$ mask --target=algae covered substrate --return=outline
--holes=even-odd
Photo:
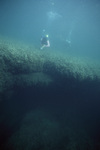
[[[56,54],[47,50],[39,50],[32,46],[24,45],[17,43],[0,40],[0,150],[100,150],[100,101],[100,67],[99,63],[86,59],[74,57],[57,53]]]

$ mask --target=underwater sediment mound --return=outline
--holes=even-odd
[[[100,66],[96,64],[88,62],[88,61],[77,58],[70,57],[68,56],[64,56],[56,53],[56,54],[45,51],[41,51],[36,49],[33,47],[24,46],[18,45],[14,45],[13,43],[7,42],[3,42],[1,39],[0,44],[0,91],[1,95],[6,91],[7,91],[14,88],[15,87],[22,87],[45,86],[51,86],[55,84],[58,86],[62,86],[64,82],[64,86],[68,85],[72,85],[72,87],[74,82],[74,85],[76,81],[82,83],[83,81],[88,79],[90,83],[90,81],[98,80],[99,83],[100,79]]]
[[[99,110],[100,84],[100,66],[92,61],[61,54],[62,53],[57,53],[44,50],[42,51],[37,49],[33,47],[11,43],[6,41],[0,41],[0,95],[1,105],[0,112],[1,118],[0,120],[2,129],[1,127],[0,137],[2,142],[1,143],[0,148],[16,150],[23,149],[33,149],[50,150],[54,149],[61,150],[78,150],[76,149],[85,150],[92,150],[95,144],[91,142],[91,137],[88,136],[90,131],[92,133],[94,129],[93,137],[98,136],[100,123],[98,119],[100,115]],[[38,110],[34,110],[38,108],[43,108],[45,111]],[[50,111],[51,116],[48,115],[47,110],[51,110]],[[97,131],[94,130],[96,127]]]

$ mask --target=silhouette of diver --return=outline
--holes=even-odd
[[[46,47],[50,47],[50,42],[48,37],[50,36],[46,35],[42,37],[41,40],[41,49],[40,47],[41,50]]]

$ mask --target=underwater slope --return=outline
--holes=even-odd
[[[91,62],[86,60],[82,60],[78,58],[74,58],[69,56],[64,56],[61,54],[56,54],[45,51],[41,51],[37,50],[33,47],[24,46],[16,44],[14,45],[13,43],[6,41],[6,42],[1,40],[0,43],[0,95],[16,86],[17,87],[28,87],[35,86],[39,85],[44,86],[54,85],[54,84],[61,87],[63,82],[65,87],[69,84],[71,86],[75,85],[76,81],[81,83],[86,80],[88,79],[89,83],[95,81],[96,79],[98,83],[99,82],[100,76],[100,66]]]
[[[100,149],[100,141],[99,137],[100,129],[99,130],[100,123],[99,119],[100,113],[99,109],[100,87],[100,65],[89,60],[84,60],[80,58],[77,58],[66,55],[66,56],[48,51],[42,51],[38,50],[33,47],[22,45],[7,41],[0,40],[0,97],[1,103],[0,112],[0,140],[2,141],[0,145],[0,149],[22,149],[23,147],[27,149],[43,149],[43,150],[47,149],[52,150],[52,149],[63,150],[69,149],[70,150],[78,150],[76,149],[85,150],[91,150]],[[92,141],[94,137],[97,141]],[[92,134],[93,138],[90,138]],[[26,145],[22,144],[26,142]]]

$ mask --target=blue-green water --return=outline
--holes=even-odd
[[[63,53],[67,52],[76,55],[80,55],[88,57],[91,57],[95,59],[99,59],[100,55],[99,51],[100,45],[100,2],[97,0],[87,0],[89,1],[83,0],[62,0],[64,1],[58,0],[60,1],[54,0],[36,0],[38,1],[33,0],[27,1],[29,0],[15,1],[9,0],[9,2],[5,0],[1,0],[0,3],[0,34],[6,36],[14,38],[18,40],[21,40],[27,43],[27,42],[36,45],[37,49],[40,45],[40,40],[42,33],[42,32],[44,28],[49,35],[49,36],[51,44],[51,47],[53,51],[60,51]],[[70,46],[67,41],[71,42]]]
[[[51,64],[51,70],[47,68],[49,66],[44,66],[44,72],[48,71],[47,73],[54,77],[55,82],[50,86],[43,86],[22,87],[15,85],[10,91],[6,91],[4,95],[0,97],[2,100],[0,103],[0,150],[69,150],[100,150],[100,112],[99,108],[100,104],[99,100],[100,98],[100,80],[96,79],[92,81],[89,79],[82,81],[76,80],[71,76],[67,78],[66,76],[62,75],[62,76],[52,71],[53,64]],[[99,0],[27,0],[0,0],[0,37],[3,38],[13,39],[16,41],[24,42],[26,44],[35,46],[37,53],[40,51],[40,39],[43,34],[48,34],[50,42],[51,47],[45,50],[57,53],[55,52],[60,52],[66,56],[68,55],[83,58],[89,58],[91,60],[96,61],[100,63],[100,4]],[[17,70],[10,71],[15,75],[18,74]],[[13,90],[13,96],[11,95]]]

